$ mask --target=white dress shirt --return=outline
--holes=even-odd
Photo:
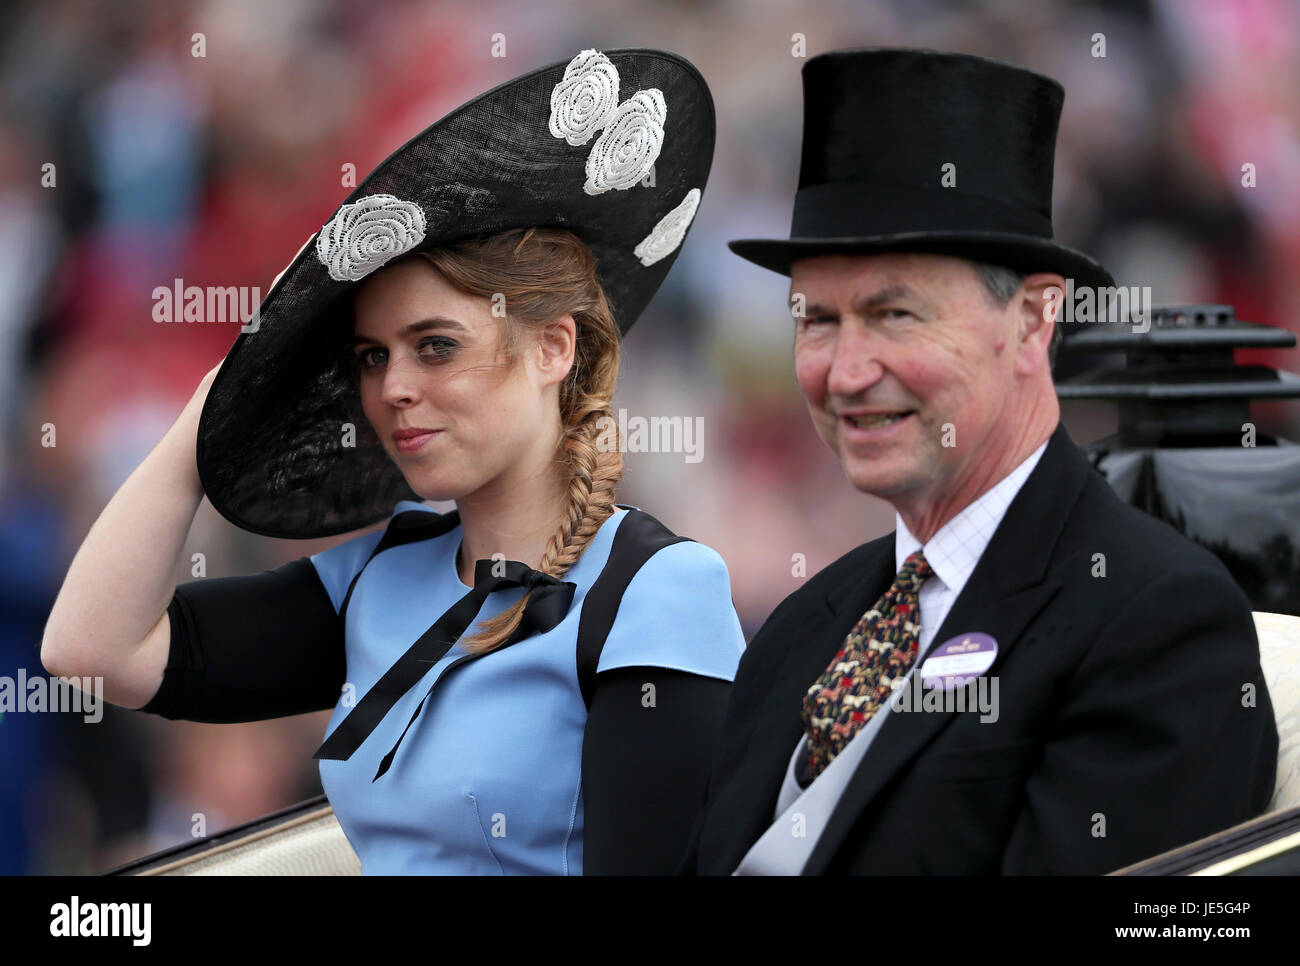
[[[897,572],[914,551],[921,548],[934,573],[922,584],[919,594],[920,615],[919,656],[906,675],[907,680],[920,664],[1012,502],[1047,447],[1046,441],[999,482],[959,512],[922,545],[896,512],[895,558]],[[733,874],[796,875],[802,870],[842,793],[891,709],[887,701],[806,789],[801,787],[796,777],[796,762],[808,754],[805,735],[792,753],[778,799],[773,824],[751,848]]]

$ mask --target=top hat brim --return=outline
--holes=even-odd
[[[206,495],[220,514],[244,530],[266,536],[301,539],[324,537],[359,529],[390,516],[398,500],[419,500],[366,419],[345,356],[351,325],[351,293],[362,279],[340,278],[316,251],[323,234],[348,206],[382,194],[420,208],[414,217],[424,237],[396,257],[514,228],[557,227],[573,232],[591,249],[599,278],[621,332],[626,332],[653,296],[679,254],[689,227],[669,234],[677,244],[640,247],[664,236],[660,224],[705,188],[715,141],[714,105],[707,84],[693,65],[673,53],[629,48],[604,52],[618,72],[617,107],[657,89],[664,105],[660,146],[646,177],[615,169],[612,179],[587,191],[587,162],[604,133],[598,127],[582,145],[551,132],[552,94],[573,62],[551,64],[500,85],[458,107],[398,148],[350,193],[334,216],[297,256],[260,304],[257,327],[239,333],[211,386],[200,417],[197,442],[198,473]],[[611,167],[627,157],[610,148]]]
[[[858,254],[911,253],[945,255],[1009,268],[1022,273],[1055,272],[1079,286],[1108,287],[1115,285],[1112,276],[1099,262],[1085,254],[1049,239],[997,231],[962,230],[945,232],[929,231],[853,237],[770,239],[737,239],[727,243],[733,253],[755,264],[788,277],[796,260],[832,254]]]

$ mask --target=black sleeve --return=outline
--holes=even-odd
[[[309,557],[302,557],[258,575],[204,579],[177,586],[168,609],[171,636],[168,661],[160,689],[140,710],[167,718],[220,723],[254,721],[332,708],[337,702],[347,672],[342,622]]]
[[[584,811],[584,874],[673,874],[685,852],[696,818],[703,804],[710,767],[731,687],[731,682],[658,667],[633,667],[599,673],[585,732],[582,764]]]

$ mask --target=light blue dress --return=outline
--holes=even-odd
[[[457,642],[435,663],[419,684],[404,695],[347,761],[320,760],[320,779],[343,830],[361,859],[363,874],[581,874],[583,858],[582,746],[587,714],[577,677],[576,636],[585,595],[606,565],[615,533],[629,511],[620,508],[604,522],[581,557],[563,579],[577,584],[568,614],[554,629],[455,668],[442,680],[443,669],[466,653]],[[693,541],[666,545],[646,561],[628,585],[599,661],[598,671],[637,666],[657,666],[732,681],[744,644],[724,561],[714,550]],[[459,525],[435,538],[394,546],[374,556],[355,585],[346,613],[347,683],[327,727],[327,737],[368,690],[443,613],[472,589],[459,579],[455,561],[463,534]],[[337,611],[353,579],[383,534],[376,530],[310,557]],[[372,783],[377,767],[435,681],[424,708],[404,738],[388,772]],[[478,618],[496,615],[523,596],[523,587],[491,593]],[[400,501],[393,512],[433,509],[412,501]]]

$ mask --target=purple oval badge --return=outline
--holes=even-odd
[[[998,647],[996,640],[990,635],[980,632],[967,632],[953,637],[930,651],[920,669],[923,686],[947,689],[964,686],[982,675],[992,664],[996,658]]]

